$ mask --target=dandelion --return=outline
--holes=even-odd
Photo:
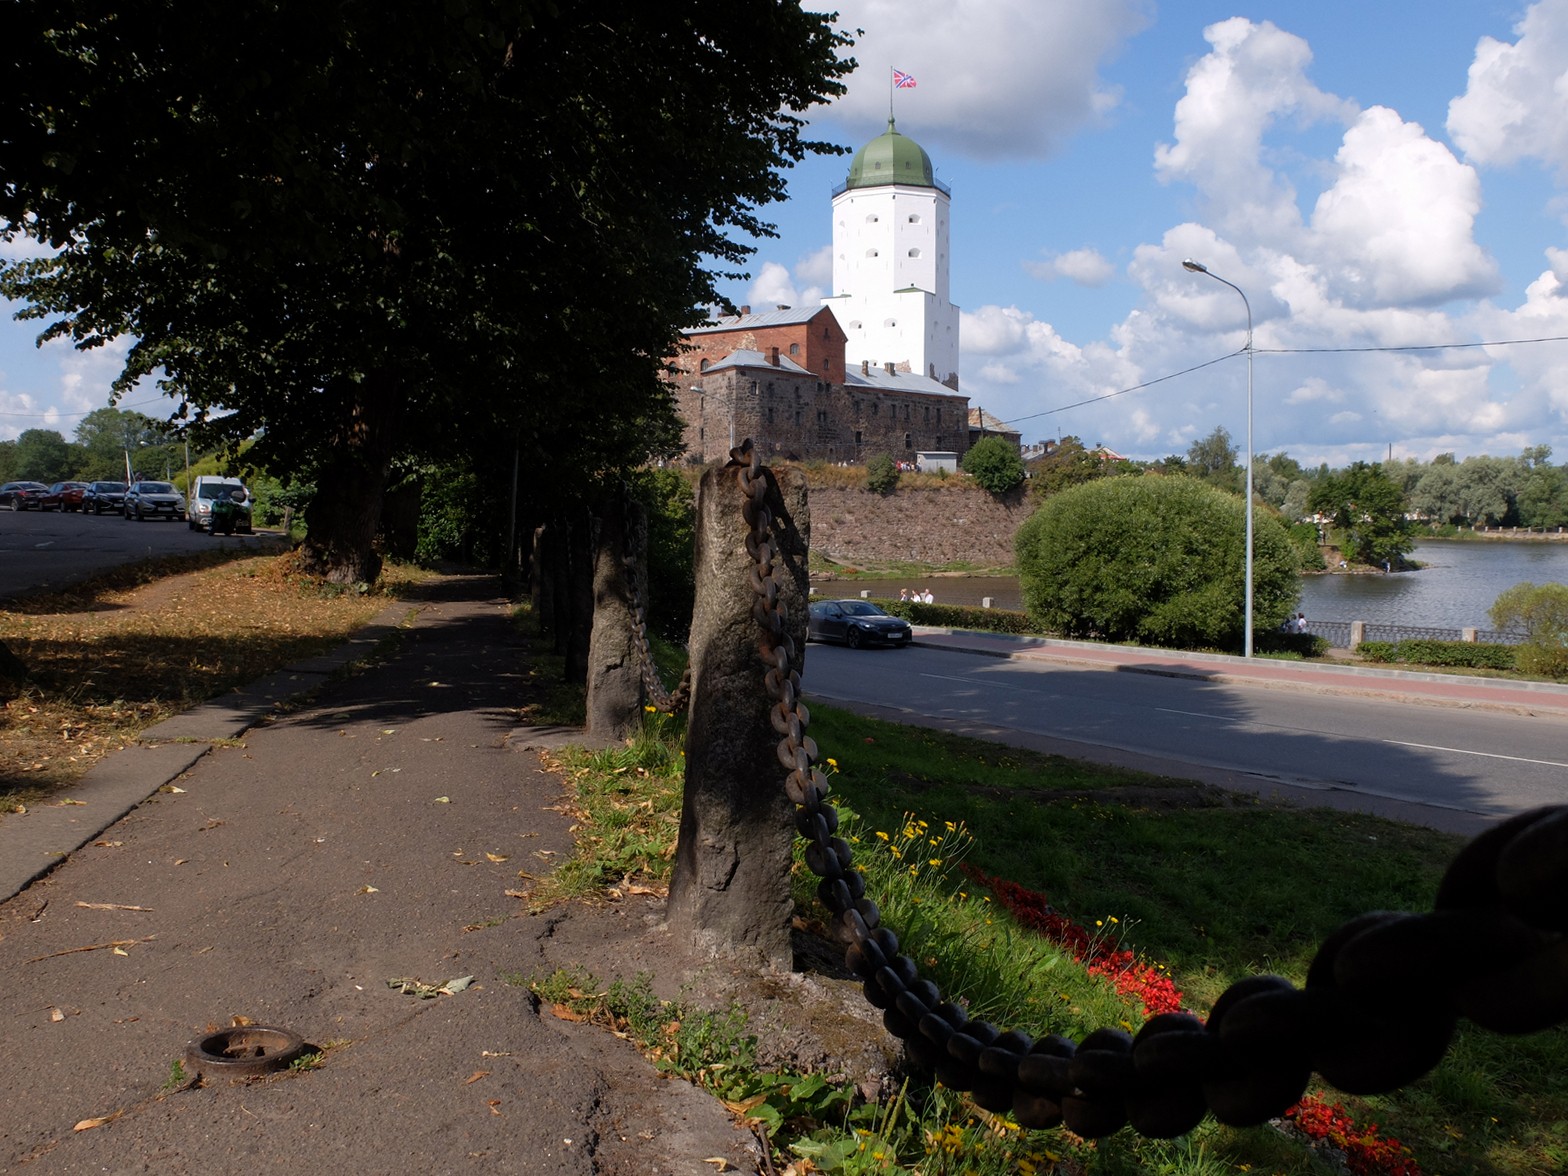
[[[938,858],[929,859],[929,865],[933,867],[940,867],[942,864],[942,859]]]
[[[645,713],[654,713],[657,711],[657,707],[651,704],[645,704],[644,709]]]

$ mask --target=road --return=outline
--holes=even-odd
[[[166,520],[137,523],[116,515],[93,516],[80,513],[0,510],[0,600],[38,589],[61,587],[113,566],[155,556],[208,550],[215,546],[246,546],[258,548],[275,543],[279,536],[262,533],[252,536],[212,536]]]
[[[1316,803],[1373,811],[1467,833],[1519,811],[1568,799],[1568,717],[1561,713],[1532,715],[1380,697],[1250,683],[1221,677],[1180,677],[1040,660],[1006,658],[917,646],[902,650],[857,651],[813,644],[802,681],[807,697],[903,712],[894,717],[1101,762],[1108,762]]]

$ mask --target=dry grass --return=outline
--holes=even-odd
[[[102,757],[136,739],[139,732],[190,706],[292,662],[332,648],[414,586],[418,572],[388,568],[382,588],[368,594],[332,591],[298,572],[292,554],[255,556],[220,563],[211,558],[157,561],[125,569],[62,592],[12,602],[0,612],[0,638],[30,671],[30,680],[11,688],[0,712],[0,814],[72,784]]]

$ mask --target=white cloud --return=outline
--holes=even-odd
[[[1458,162],[1447,148],[1427,137],[1421,128],[1382,106],[1366,110],[1347,132],[1335,160],[1340,172],[1332,187],[1321,195],[1312,214],[1313,247],[1336,274],[1332,285],[1349,302],[1378,305],[1433,303],[1492,292],[1498,282],[1495,266],[1474,241],[1475,218],[1481,206],[1480,182],[1473,168]]]
[[[1100,286],[1108,282],[1115,274],[1114,266],[1097,251],[1091,248],[1083,248],[1055,255],[1042,261],[1027,261],[1023,263],[1026,271],[1037,278],[1052,280],[1058,277],[1065,278],[1083,286]]]
[[[838,7],[841,28],[866,30],[852,51],[860,67],[849,80],[849,92],[836,105],[836,117],[865,129],[886,119],[892,69],[915,75],[917,87],[896,93],[893,111],[921,128],[921,143],[977,158],[1040,158],[1050,155],[1069,137],[1117,107],[1122,95],[1099,77],[1100,66],[1151,21],[1151,0],[990,0],[955,4],[950,0],[844,0]]]
[[[825,294],[822,286],[798,286],[789,268],[778,262],[767,261],[763,263],[748,290],[747,301],[754,311],[760,313],[780,306],[799,307],[818,305]],[[830,249],[813,254],[802,263],[807,266],[817,266],[821,252],[829,253],[828,272],[831,276]]]
[[[1469,159],[1481,164],[1504,165],[1531,157],[1563,172],[1568,172],[1568,119],[1563,116],[1568,96],[1568,0],[1543,0],[1532,6],[1514,29],[1519,39],[1511,44],[1486,36],[1478,42],[1465,93],[1450,103],[1447,126],[1454,141]]]
[[[1312,56],[1306,41],[1267,22],[1256,24],[1236,16],[1203,30],[1213,50],[1189,69],[1186,92],[1175,109],[1175,142],[1155,149],[1156,172],[1163,181],[1189,181],[1205,195],[1223,232],[1286,242],[1293,237],[1301,222],[1292,183],[1264,164],[1264,137],[1281,119],[1293,118],[1303,125],[1326,119],[1349,121],[1354,105],[1319,90],[1305,75]]]

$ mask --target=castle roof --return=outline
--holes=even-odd
[[[779,307],[774,310],[760,313],[750,313],[748,308],[742,308],[745,313],[718,317],[698,327],[687,330],[685,335],[695,335],[739,330],[758,329],[802,324],[810,321],[825,310],[821,305],[796,307]]]
[[[947,188],[935,179],[934,168],[929,155],[912,139],[896,131],[894,121],[891,117],[885,132],[862,147],[853,157],[846,182],[841,190],[899,184],[936,188],[947,193]]]

